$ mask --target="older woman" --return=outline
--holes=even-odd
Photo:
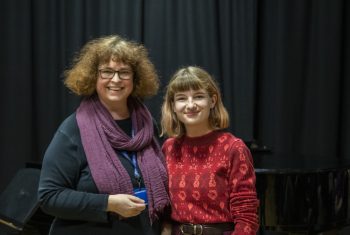
[[[118,36],[107,36],[90,41],[82,49],[75,59],[72,68],[65,72],[65,85],[74,93],[84,97],[78,109],[61,124],[46,151],[43,162],[39,188],[39,196],[42,208],[45,212],[55,217],[50,231],[50,235],[89,234],[128,234],[161,234],[161,223],[160,218],[169,205],[169,200],[167,192],[167,176],[163,156],[154,134],[154,125],[151,115],[141,100],[146,97],[154,95],[158,89],[158,78],[153,65],[149,59],[145,47],[134,42],[128,41]]]

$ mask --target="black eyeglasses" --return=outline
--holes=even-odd
[[[101,78],[104,79],[112,79],[115,75],[117,72],[119,79],[124,80],[128,80],[132,78],[133,73],[132,71],[127,69],[123,69],[118,71],[110,69],[100,69],[99,71],[98,69]]]

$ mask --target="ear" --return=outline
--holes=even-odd
[[[211,101],[210,108],[214,108],[217,102],[217,96],[215,93],[213,96],[212,94]]]

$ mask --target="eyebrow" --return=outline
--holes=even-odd
[[[199,92],[194,92],[194,95],[199,95],[197,94],[205,95],[208,93],[203,91],[197,91]]]
[[[121,67],[118,69],[118,71],[123,70],[132,70],[132,68],[130,66],[126,65]],[[106,69],[115,70],[115,69],[107,65],[105,68],[103,65],[98,69]]]
[[[208,93],[204,91],[196,91],[192,94],[195,95],[205,95]],[[177,96],[188,96],[183,92],[176,92],[175,94],[175,98]]]

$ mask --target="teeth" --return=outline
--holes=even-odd
[[[119,91],[123,88],[110,88],[110,87],[107,89],[115,91]]]

